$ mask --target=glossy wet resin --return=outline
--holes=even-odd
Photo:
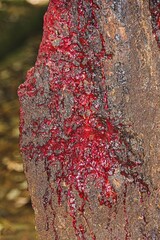
[[[110,110],[108,106],[108,101],[104,63],[112,60],[114,56],[112,52],[106,52],[106,46],[108,43],[104,40],[102,28],[99,22],[101,13],[101,8],[95,1],[91,0],[68,1],[62,0],[51,0],[49,6],[44,18],[44,32],[35,67],[28,72],[26,82],[19,87],[18,92],[21,104],[21,121],[20,125],[21,139],[21,150],[27,161],[43,161],[45,164],[45,169],[47,173],[50,190],[53,194],[57,194],[59,204],[67,201],[70,214],[73,220],[73,226],[78,239],[85,239],[85,227],[77,224],[77,212],[83,212],[85,208],[85,204],[90,202],[90,185],[95,191],[99,205],[105,205],[109,207],[116,203],[118,194],[114,185],[110,179],[119,178],[122,185],[133,183],[138,186],[141,192],[146,191],[148,186],[143,182],[143,177],[137,173],[136,167],[142,164],[141,156],[133,151],[131,145],[131,138],[125,132],[125,127],[121,124],[115,125],[115,119],[110,118]],[[52,203],[47,189],[44,195],[43,202],[45,209],[48,204]],[[93,233],[91,239],[96,239]],[[81,204],[77,200],[79,197]]]

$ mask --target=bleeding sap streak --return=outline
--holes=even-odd
[[[150,0],[150,10],[152,19],[152,23],[153,33],[154,34],[157,41],[157,43],[160,49],[160,0]]]
[[[44,18],[44,33],[37,60],[35,67],[29,71],[26,82],[20,86],[18,94],[21,102],[21,149],[27,160],[44,161],[50,184],[51,191],[57,192],[59,204],[66,199],[70,210],[70,214],[73,220],[73,224],[78,239],[85,239],[86,230],[83,225],[77,223],[78,211],[83,214],[86,202],[90,202],[90,188],[95,191],[96,198],[100,205],[105,205],[110,207],[117,201],[117,193],[108,178],[118,173],[123,179],[132,178],[133,183],[138,183],[142,191],[147,188],[142,179],[135,170],[136,166],[141,165],[140,159],[136,157],[133,159],[134,155],[129,144],[121,134],[122,125],[115,127],[109,113],[105,78],[103,70],[105,61],[112,61],[113,54],[105,51],[105,43],[98,20],[100,13],[100,7],[92,0],[74,0],[70,1],[62,0],[51,0],[48,10]],[[44,196],[44,207],[52,203],[47,191]],[[90,229],[90,234],[92,239],[96,239],[94,234]],[[28,113],[29,116],[25,124],[25,119]],[[132,161],[128,157],[132,154]]]

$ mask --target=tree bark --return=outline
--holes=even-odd
[[[40,239],[57,240],[95,239],[100,240],[122,239],[139,240],[160,239],[160,207],[159,176],[160,169],[158,162],[160,156],[159,123],[160,116],[159,103],[160,99],[159,90],[160,63],[159,50],[156,40],[153,35],[148,1],[136,0],[113,1],[95,0],[82,0],[62,1],[51,0],[44,21],[44,33],[35,67],[28,72],[26,82],[19,87],[18,93],[21,105],[20,130],[21,136],[20,144],[24,162],[24,168],[35,214],[37,231]]]

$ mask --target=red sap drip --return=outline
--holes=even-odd
[[[159,48],[160,48],[160,1],[158,0],[150,0],[150,5],[151,19],[152,23],[153,33],[155,37]]]
[[[124,210],[125,221],[125,225],[124,229],[126,233],[125,240],[130,240],[131,239],[130,236],[128,228],[129,224],[127,212],[126,203],[127,188],[127,185],[125,185],[124,196],[123,200]]]
[[[51,187],[51,192],[57,193],[58,199],[58,203],[62,204],[62,199],[66,198],[69,209],[69,213],[72,218],[76,235],[78,239],[85,239],[86,229],[82,224],[78,224],[77,217],[79,212],[84,212],[85,205],[89,203],[89,194],[87,186],[88,182],[91,182],[97,196],[100,205],[104,205],[110,208],[116,203],[118,194],[112,185],[109,180],[109,176],[114,176],[116,169],[120,169],[120,174],[126,179],[132,177],[135,183],[137,183],[147,191],[147,187],[141,178],[138,178],[138,173],[132,172],[138,164],[130,160],[129,157],[119,157],[119,155],[123,155],[130,147],[121,134],[122,124],[117,127],[113,125],[114,119],[110,118],[109,114],[107,93],[105,85],[105,75],[103,67],[104,60],[112,61],[113,53],[107,53],[105,49],[105,41],[101,32],[96,12],[101,10],[92,0],[80,0],[77,6],[77,1],[51,0],[46,14],[44,18],[44,32],[35,67],[29,71],[26,82],[20,86],[18,94],[22,105],[29,99],[31,103],[31,107],[32,111],[40,111],[37,118],[33,115],[27,127],[24,123],[24,113],[25,109],[21,109],[21,121],[20,125],[21,141],[21,150],[25,155],[27,160],[44,161],[49,184],[54,181],[55,187]],[[45,192],[43,199],[44,208],[46,209],[48,204],[52,205],[52,201],[49,200],[48,192]],[[27,145],[23,140],[27,132],[31,132],[32,138]],[[96,237],[90,228],[91,238],[95,240]],[[78,205],[79,200],[83,202],[83,207]],[[48,79],[46,78],[44,72],[48,70]],[[58,239],[55,227],[56,239]]]

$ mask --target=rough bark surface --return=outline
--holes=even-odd
[[[21,149],[24,160],[24,166],[36,219],[36,227],[40,239],[54,240],[70,240],[83,239],[110,240],[114,239],[121,240],[125,239],[136,240],[160,240],[160,200],[159,183],[160,169],[158,162],[160,155],[160,142],[159,138],[160,130],[159,87],[160,65],[159,49],[156,40],[153,35],[148,1],[137,0],[109,1],[100,0],[60,1],[52,0],[45,16],[44,33],[36,64],[28,73],[26,82],[21,85],[18,92],[21,104],[21,121],[20,125],[21,139]]]

